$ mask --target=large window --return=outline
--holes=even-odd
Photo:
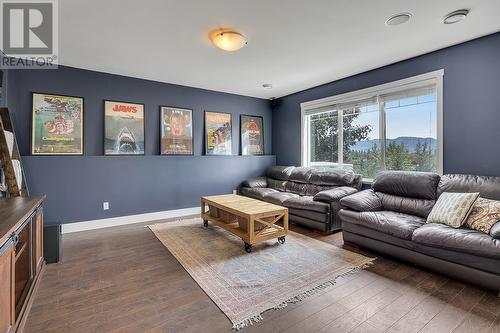
[[[442,173],[441,97],[443,71],[438,71],[407,79],[342,95],[302,104],[302,153],[303,165],[342,165],[351,167],[366,179],[371,179],[381,170],[431,171]]]

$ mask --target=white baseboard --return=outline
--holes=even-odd
[[[62,225],[62,232],[63,234],[111,227],[130,224],[139,223],[158,220],[175,218],[193,215],[200,213],[200,207],[192,207],[188,208],[164,211],[117,217],[87,221],[65,224]]]

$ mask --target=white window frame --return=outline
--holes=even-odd
[[[336,105],[369,98],[375,95],[383,95],[393,93],[400,91],[423,86],[429,84],[434,84],[436,88],[436,100],[437,144],[436,148],[437,162],[437,171],[441,176],[443,173],[443,83],[444,69],[438,70],[407,78],[363,89],[333,96],[301,103],[301,158],[302,166],[338,165],[342,165],[343,154],[339,151],[338,163],[320,162],[310,162],[309,125],[308,116],[315,114],[314,110],[322,110],[315,113],[325,112],[330,107],[334,110]],[[379,131],[381,137],[385,137],[385,111],[380,109],[380,127]],[[382,167],[385,162],[382,155]],[[341,138],[339,134],[339,143]],[[339,120],[341,118],[339,113]]]

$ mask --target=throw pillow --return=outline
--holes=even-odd
[[[479,193],[456,193],[444,192],[439,197],[427,219],[427,223],[439,223],[448,225],[454,228],[459,228],[465,221],[470,213],[475,202],[479,196]]]
[[[500,201],[482,198],[478,198],[468,218],[467,219],[465,224],[468,228],[476,230],[484,233],[489,234],[491,229],[500,219]]]

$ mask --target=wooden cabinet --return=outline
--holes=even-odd
[[[33,268],[32,245],[33,245],[32,238],[32,218],[28,218],[18,229],[13,236],[15,244],[15,270],[14,274],[15,278],[15,292],[16,316],[18,316],[22,308],[23,303],[26,298],[33,280]]]
[[[14,247],[12,241],[7,241],[0,250],[0,333],[9,332],[15,323],[14,294],[15,296],[14,271],[14,264],[15,260],[14,251]]]
[[[43,261],[43,210],[41,206],[37,211],[35,218],[35,240],[34,253],[36,273],[39,273],[42,267]]]
[[[43,212],[42,207],[43,197],[15,197],[0,199],[0,333],[7,333],[22,332],[27,315],[44,265],[43,252]]]

